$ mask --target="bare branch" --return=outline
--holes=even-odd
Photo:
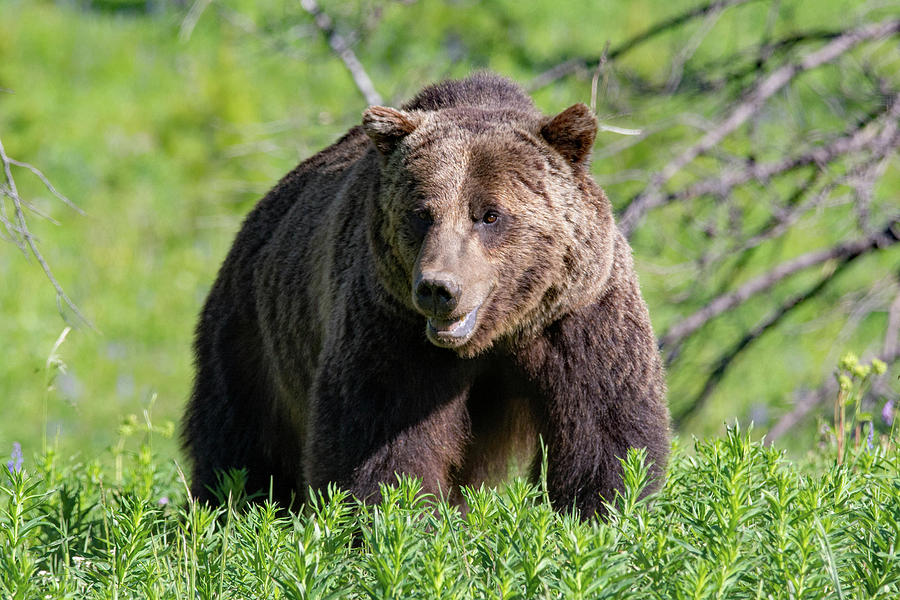
[[[787,432],[794,428],[803,418],[817,406],[822,403],[828,398],[833,398],[838,386],[831,379],[827,379],[825,383],[816,390],[808,390],[801,394],[794,404],[793,410],[781,417],[768,431],[765,436],[766,444],[770,445]],[[889,364],[893,361],[884,361]]]
[[[325,37],[330,47],[344,63],[359,90],[369,105],[379,105],[383,103],[382,97],[376,90],[372,81],[346,40],[337,32],[333,21],[319,6],[316,0],[300,0],[301,7],[312,16],[317,27]]]
[[[651,124],[639,130],[635,130],[635,137],[628,138],[596,148],[592,155],[596,161],[612,157],[628,149],[652,136],[666,131],[676,126],[683,126],[705,131],[710,129],[709,125],[700,115],[689,113],[682,113]],[[601,123],[600,130],[604,127]]]
[[[666,92],[670,94],[674,92],[681,83],[684,71],[684,67],[688,60],[692,57],[716,23],[721,15],[724,7],[718,7],[707,14],[699,30],[691,38],[685,46],[673,59],[670,70],[670,74],[665,86]]]
[[[765,42],[747,49],[739,51],[735,54],[709,62],[693,68],[691,74],[697,89],[705,91],[718,90],[733,82],[739,81],[751,74],[757,75],[763,71],[770,60],[778,54],[786,53],[799,45],[811,42],[830,40],[842,34],[842,30],[832,30],[818,29],[793,33],[775,41]],[[729,69],[723,76],[713,79],[707,79],[703,75],[716,71],[723,67]],[[739,66],[733,66],[741,60],[747,63]]]
[[[652,26],[643,32],[622,43],[610,51],[609,59],[614,60],[625,54],[646,41],[658,35],[696,18],[705,16],[711,13],[718,13],[724,9],[749,3],[758,0],[718,0],[700,5],[669,19],[660,22]]]
[[[203,13],[213,0],[195,0],[182,22],[179,33],[179,38],[183,43],[189,40],[195,27]]]
[[[736,187],[754,180],[764,183],[779,175],[810,165],[825,165],[842,156],[870,147],[874,153],[884,154],[887,150],[900,143],[900,139],[897,135],[900,116],[900,94],[896,94],[888,105],[883,119],[868,121],[850,134],[836,138],[829,143],[812,149],[804,153],[767,163],[750,162],[738,170],[731,170],[720,176],[699,181],[681,190],[659,197],[652,208],[709,194],[724,197]]]
[[[758,0],[716,0],[693,8],[680,14],[655,24],[640,33],[620,44],[610,51],[608,55],[609,60],[614,60],[631,51],[636,47],[653,38],[672,29],[676,28],[694,19],[732,7],[757,1]],[[574,58],[557,65],[537,75],[527,87],[532,92],[548,85],[576,71],[586,68],[586,65],[599,63],[599,56],[591,59]]]
[[[0,186],[0,221],[6,230],[8,236],[24,255],[28,255],[27,247],[24,241],[25,232],[10,220],[7,211],[5,202],[1,201],[3,196],[13,199],[13,206],[16,211],[21,210],[21,202],[8,163],[5,159],[5,151],[3,150],[2,141],[0,141],[0,160],[2,160],[4,169],[4,175],[6,183]]]
[[[619,220],[619,227],[626,236],[630,235],[647,212],[665,203],[666,195],[661,193],[664,185],[697,157],[707,152],[759,111],[768,99],[800,74],[832,61],[864,41],[886,37],[900,32],[900,19],[891,19],[876,23],[868,24],[848,31],[816,50],[805,55],[801,59],[778,68],[756,85],[716,128],[709,132],[697,143],[687,148],[663,167],[659,174],[651,180],[646,188],[632,199]]]
[[[851,262],[860,255],[843,257],[838,264],[831,268],[812,286],[805,291],[791,297],[772,312],[747,333],[724,354],[720,358],[707,378],[701,391],[686,408],[673,418],[674,427],[679,427],[686,421],[702,409],[709,397],[724,377],[733,361],[766,333],[781,322],[787,315],[810,299],[814,298]]]
[[[598,92],[598,84],[602,73],[605,80],[604,68],[607,61],[607,55],[609,48],[609,42],[607,41],[605,45],[594,74],[592,78],[591,87],[590,109],[593,114],[596,114],[596,104]]]
[[[900,134],[888,144],[875,144],[875,148],[864,148],[870,153],[855,164],[848,166],[846,174],[832,179],[805,200],[800,201],[813,191],[815,182],[825,172],[819,169],[810,171],[809,176],[798,183],[785,204],[781,207],[775,207],[769,220],[750,235],[741,239],[741,235],[736,235],[734,242],[727,247],[709,251],[698,259],[697,263],[707,269],[719,264],[727,257],[742,256],[763,243],[777,238],[793,226],[804,216],[822,206],[835,190],[841,186],[849,185],[853,187],[855,195],[859,196],[861,187],[871,189],[885,167],[889,157],[900,143]],[[727,290],[733,277],[725,276],[719,286],[719,295]],[[734,276],[746,263],[739,259],[730,269]],[[858,212],[862,210],[860,201],[854,201],[853,197],[848,195],[845,202],[851,203]],[[873,229],[868,224],[868,215],[865,227],[859,228],[866,233],[872,233]],[[833,198],[830,206],[836,205]]]
[[[574,72],[585,69],[590,60],[582,58],[572,58],[556,65],[535,76],[525,88],[530,92],[534,92]]]
[[[666,333],[660,337],[659,344],[661,348],[673,346],[714,318],[746,301],[753,296],[769,289],[782,280],[802,270],[832,260],[853,259],[870,250],[890,246],[900,240],[900,217],[894,216],[881,231],[859,239],[843,242],[829,248],[813,251],[783,263],[763,274],[749,281],[734,291],[724,294],[711,301],[708,305],[670,327]]]
[[[45,176],[38,170],[30,165],[14,160],[7,156],[1,140],[0,142],[0,159],[2,163],[5,182],[0,187],[0,221],[4,226],[14,242],[26,254],[30,253],[38,262],[57,294],[57,303],[64,302],[80,320],[93,329],[94,327],[90,320],[85,317],[63,289],[55,277],[49,265],[40,251],[34,238],[28,227],[25,212],[27,205],[20,196],[11,169],[13,165],[26,168],[39,177],[52,193],[83,215],[83,212],[58,193]],[[2,196],[9,198],[12,203],[15,223],[10,222]]]
[[[56,190],[55,188],[49,180],[39,169],[28,163],[20,161],[7,157],[10,164],[30,170],[34,175],[38,177],[51,193],[57,198],[72,209],[82,215],[86,214],[82,209],[73,203],[66,197]]]

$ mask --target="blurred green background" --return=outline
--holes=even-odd
[[[13,171],[21,194],[60,224],[29,215],[28,223],[60,283],[98,330],[76,327],[58,347],[56,362],[47,360],[66,323],[58,314],[55,293],[37,264],[8,243],[0,244],[0,454],[18,440],[29,454],[48,442],[62,453],[89,456],[117,441],[122,420],[149,409],[153,424],[165,429],[177,421],[190,390],[192,332],[200,306],[244,214],[282,175],[358,122],[366,101],[297,0],[178,2],[0,0],[0,137],[9,156],[33,164],[87,214],[83,217],[61,204],[26,170]],[[613,48],[653,24],[697,4],[696,0],[637,0],[626,2],[488,0],[422,1],[321,1],[321,5],[351,44],[387,103],[398,104],[429,82],[486,67],[526,84],[544,70],[574,57],[599,57],[608,40]],[[742,354],[701,411],[684,423],[682,434],[715,434],[727,420],[756,421],[758,434],[792,406],[797,388],[814,388],[830,377],[838,356],[845,350],[871,354],[880,347],[888,318],[884,300],[896,288],[878,284],[899,272],[900,253],[893,247],[859,260],[816,300],[793,313],[780,328]],[[699,121],[719,114],[731,87],[718,94],[696,92],[700,74],[730,67],[721,60],[759,42],[762,36],[778,37],[799,29],[827,31],[890,14],[891,6],[837,0],[807,1],[751,2],[658,36],[615,60],[616,79],[603,80],[596,109],[607,124],[638,129],[687,113]],[[728,280],[742,282],[776,263],[847,236],[852,207],[838,204],[819,213],[815,221],[700,280],[684,258],[715,245],[683,227],[686,220],[716,217],[681,205],[650,215],[632,239],[644,291],[658,332],[699,306]],[[789,94],[776,95],[756,130],[728,141],[722,152],[736,152],[757,140],[760,159],[778,157],[782,145],[838,132],[870,108],[846,100],[839,111],[821,97],[858,85],[837,68],[813,72]],[[774,303],[816,279],[808,272],[701,329],[669,370],[672,409],[697,392],[719,352]],[[647,182],[647,174],[696,135],[696,125],[674,126],[616,153],[604,151],[629,141],[616,133],[599,134],[593,171],[618,208]],[[577,71],[533,92],[536,103],[548,114],[591,98],[591,72]],[[873,59],[882,79],[898,81],[897,40],[851,53],[853,61]],[[900,204],[897,158],[888,161],[874,190],[874,212]],[[671,75],[671,60],[698,39],[683,72],[688,90],[658,91]],[[813,444],[816,414],[828,414],[827,406],[805,419],[799,433],[783,441],[798,450]],[[880,304],[854,320],[851,299],[875,289]],[[771,191],[742,189],[750,223],[754,204],[767,202]],[[178,457],[177,438],[153,437],[163,457]],[[885,394],[896,396],[896,366]]]

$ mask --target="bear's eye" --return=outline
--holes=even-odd
[[[495,211],[489,210],[485,212],[482,218],[482,223],[490,225],[496,223],[499,219],[499,214]]]
[[[418,221],[422,224],[429,225],[433,223],[433,217],[429,210],[423,208],[421,209],[416,209],[412,211],[412,216]]]
[[[410,211],[409,216],[409,224],[413,233],[417,237],[424,237],[424,236],[432,225],[434,220],[431,212],[423,208]]]

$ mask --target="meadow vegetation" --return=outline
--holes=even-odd
[[[45,439],[62,454],[99,452],[113,444],[121,416],[141,413],[152,401],[158,421],[176,423],[190,388],[192,331],[199,308],[243,215],[281,175],[356,124],[366,103],[306,12],[294,1],[138,2],[69,2],[0,0],[0,131],[7,155],[38,166],[86,215],[69,210],[26,170],[13,168],[21,195],[59,224],[30,215],[29,225],[61,284],[97,329],[92,331],[64,310],[74,328],[46,361],[66,323],[58,319],[54,292],[38,266],[9,244],[0,245],[0,288],[0,339],[5,350],[0,365],[0,442],[39,451]],[[868,357],[881,352],[900,259],[900,244],[866,253],[850,264],[834,259],[800,273],[706,324],[684,342],[668,347],[670,400],[681,433],[720,434],[726,421],[755,422],[758,436],[825,381],[844,350]],[[399,104],[427,82],[490,67],[533,88],[540,109],[554,113],[577,101],[590,102],[595,59],[609,40],[612,54],[648,27],[697,5],[694,1],[568,2],[564,12],[553,2],[386,2],[320,2],[353,47],[387,104]],[[759,41],[789,39],[771,52],[784,63],[799,59],[789,51],[810,52],[841,28],[892,15],[887,7],[835,0],[813,3],[744,1],[665,31],[616,56],[597,82],[596,109],[604,125],[644,130],[642,137],[600,132],[592,171],[621,212],[670,157],[747,91]],[[644,293],[659,335],[721,293],[767,273],[774,265],[879,227],[895,208],[900,175],[890,152],[884,157],[859,156],[881,176],[868,187],[847,179],[860,165],[852,160],[733,189],[730,198],[703,197],[691,204],[673,203],[649,214],[631,240]],[[793,140],[814,145],[877,116],[886,109],[900,68],[895,39],[862,46],[770,98],[766,110],[691,169],[725,173],[748,147],[757,162],[783,157]],[[812,197],[795,201],[814,210],[780,236],[744,249],[767,220],[791,214],[791,186],[805,184]],[[782,443],[801,453],[829,405],[821,398]],[[896,394],[897,368],[889,360],[888,372],[866,410],[875,411]],[[576,64],[567,76],[537,85],[542,73],[561,64]],[[859,221],[853,195],[867,188],[869,225]],[[160,439],[156,449],[167,459],[179,456],[175,439]],[[828,281],[813,296],[791,305],[818,278]],[[738,349],[719,379],[710,378],[732,347]],[[776,328],[755,326],[774,306]],[[789,41],[795,32],[811,32],[811,39]],[[704,93],[721,76],[721,90]],[[735,64],[722,64],[723,56],[737,56]],[[691,178],[682,171],[671,185]],[[756,327],[762,335],[741,340]]]
[[[288,512],[266,502],[247,504],[237,472],[223,479],[223,507],[212,509],[190,502],[180,470],[160,460],[139,427],[130,431],[144,441],[117,458],[119,469],[109,470],[107,456],[73,464],[51,454],[11,464],[0,486],[0,592],[6,598],[223,598],[352,599],[675,598],[896,598],[900,590],[900,457],[895,440],[886,436],[846,449],[840,466],[835,445],[824,441],[821,450],[800,463],[786,460],[782,451],[761,445],[734,427],[721,438],[676,448],[666,485],[655,496],[639,497],[648,477],[640,453],[632,451],[624,463],[626,491],[611,502],[608,523],[557,512],[547,502],[541,488],[516,479],[501,488],[466,489],[467,514],[423,494],[418,481],[403,477],[393,486],[383,486],[381,503],[365,506],[332,488],[298,512]]]
[[[900,466],[895,420],[899,362],[870,360],[899,350],[888,334],[900,323],[900,243],[822,262],[754,296],[668,348],[670,400],[680,433],[665,487],[652,497],[640,498],[647,474],[636,452],[625,462],[626,492],[611,502],[608,523],[552,511],[540,486],[514,480],[505,486],[466,491],[468,514],[421,494],[418,482],[402,477],[375,506],[364,506],[333,489],[296,513],[246,499],[239,471],[224,478],[222,508],[199,507],[186,495],[177,442],[177,422],[190,388],[192,331],[198,310],[244,214],[285,172],[357,124],[367,103],[306,12],[294,0],[104,1],[0,0],[0,136],[7,155],[37,166],[85,215],[69,210],[29,171],[13,166],[20,194],[32,203],[28,224],[58,280],[95,327],[91,329],[62,307],[36,262],[0,238],[0,453],[11,455],[0,471],[0,597],[24,598],[896,598],[900,593]],[[766,75],[835,40],[846,27],[896,18],[896,2],[738,0],[622,51],[624,41],[698,4],[695,0],[610,2],[533,0],[447,1],[324,0],[319,3],[350,42],[387,104],[397,105],[426,83],[488,67],[532,87],[536,104],[548,114],[593,97],[602,123],[642,134],[600,133],[592,169],[622,217],[674,155],[721,120]],[[771,164],[795,148],[813,150],[859,132],[893,132],[883,146],[832,164],[818,163],[686,203],[672,202],[648,214],[630,239],[656,331],[662,335],[715,299],[806,253],[864,236],[897,219],[899,181],[895,109],[900,106],[900,56],[895,35],[857,48],[772,95],[755,118],[668,181],[662,192],[673,195],[713,174]],[[758,440],[787,422],[775,448]],[[558,65],[571,65],[565,76],[536,84]]]

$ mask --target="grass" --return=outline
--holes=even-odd
[[[466,490],[468,514],[422,494],[418,481],[406,478],[383,488],[381,504],[366,507],[333,488],[296,514],[266,503],[248,504],[236,485],[221,508],[210,509],[190,502],[176,465],[157,462],[146,440],[126,456],[124,470],[109,473],[97,460],[65,463],[52,453],[10,465],[0,491],[0,593],[4,598],[453,598],[896,598],[900,590],[900,453],[886,435],[872,445],[846,448],[844,464],[838,466],[833,444],[828,444],[800,464],[786,461],[781,451],[757,443],[734,427],[724,438],[695,443],[691,452],[677,445],[664,489],[643,500],[638,496],[648,477],[639,453],[632,452],[624,463],[626,490],[612,505],[608,523],[555,512],[540,488],[516,479],[501,489]]]
[[[219,507],[207,507],[191,500],[180,465],[159,457],[158,440],[172,436],[171,424],[155,424],[149,411],[124,419],[109,450],[89,458],[62,458],[54,446],[34,454],[14,443],[6,468],[0,467],[0,598],[287,598],[452,599],[575,598],[895,598],[900,592],[900,454],[897,430],[874,435],[873,415],[860,411],[860,400],[883,364],[865,364],[848,352],[834,371],[841,388],[835,399],[835,426],[822,424],[820,439],[802,461],[787,461],[783,450],[765,446],[734,425],[723,438],[695,442],[690,449],[676,439],[666,481],[659,493],[641,497],[649,479],[642,452],[631,451],[623,463],[624,492],[608,503],[608,519],[586,518],[550,507],[543,479],[536,486],[517,478],[500,488],[464,489],[467,513],[424,493],[418,480],[404,476],[381,488],[381,502],[367,506],[335,487],[311,494],[311,502],[293,512],[245,494],[241,470],[222,475]]]

